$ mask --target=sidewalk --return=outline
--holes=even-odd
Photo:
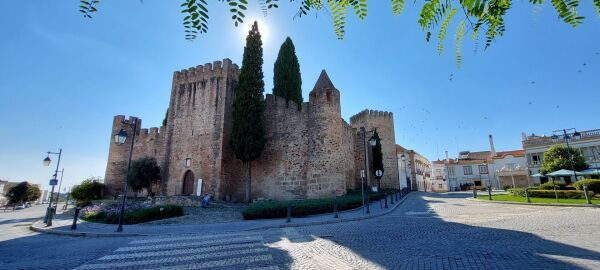
[[[370,213],[366,214],[363,208],[339,212],[339,218],[334,218],[334,214],[330,213],[298,218],[292,217],[291,222],[287,223],[285,218],[262,220],[253,220],[223,223],[201,224],[186,224],[134,225],[123,225],[123,232],[115,232],[117,225],[113,224],[107,224],[95,223],[78,220],[77,226],[77,230],[70,230],[73,216],[57,214],[53,220],[53,225],[47,228],[42,219],[33,223],[30,228],[35,231],[45,233],[76,236],[101,237],[119,237],[178,234],[195,233],[220,233],[267,229],[274,228],[294,227],[336,223],[354,221],[372,218],[384,215],[390,213],[403,203],[406,198],[410,197],[410,193],[392,205],[388,199],[388,208],[381,207],[379,200],[370,204]]]

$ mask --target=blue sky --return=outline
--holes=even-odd
[[[583,1],[579,12],[587,18],[582,26],[573,28],[561,22],[548,2],[537,11],[528,3],[515,2],[507,17],[507,32],[488,49],[478,48],[467,38],[463,47],[464,61],[460,69],[455,66],[453,43],[455,24],[450,27],[444,55],[437,55],[436,42],[427,43],[417,23],[419,6],[409,1],[402,16],[393,16],[388,1],[369,1],[369,14],[366,21],[358,21],[350,11],[346,39],[337,41],[333,31],[331,17],[324,12],[294,19],[297,6],[281,0],[281,8],[264,17],[252,0],[246,24],[235,29],[224,4],[210,2],[209,33],[192,42],[184,40],[179,1],[102,1],[92,20],[84,19],[78,12],[77,1],[26,1],[8,0],[0,2],[0,112],[3,116],[0,121],[0,179],[23,180],[46,184],[52,172],[41,163],[46,151],[64,148],[65,187],[74,184],[89,176],[104,176],[113,115],[122,114],[142,117],[144,127],[159,126],[167,106],[173,71],[227,58],[241,64],[245,33],[251,20],[258,19],[264,36],[265,92],[271,93],[273,64],[280,45],[288,35],[294,40],[301,67],[305,101],[321,69],[326,69],[342,96],[342,116],[346,119],[365,108],[384,110],[394,112],[396,142],[421,153],[431,159],[442,158],[446,149],[455,157],[458,150],[488,150],[487,134],[494,134],[497,150],[521,149],[520,132],[548,133],[556,129],[573,127],[582,130],[600,128],[597,109],[600,98],[600,18],[595,12],[590,1]]]

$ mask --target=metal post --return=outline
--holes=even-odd
[[[337,197],[337,195],[334,199],[334,218],[338,218],[339,217],[338,212]]]
[[[67,210],[68,206],[68,204],[70,196],[71,191],[71,187],[69,187],[69,192],[67,194],[65,205],[63,206],[63,210]]]
[[[291,218],[292,210],[291,202],[288,202],[287,213],[287,217],[286,222],[289,223],[291,222]]]
[[[586,201],[587,204],[592,204],[592,203],[589,196],[588,191],[588,185],[583,185],[583,188]]]
[[[366,203],[366,214],[370,214],[370,197],[367,192]]]
[[[125,179],[124,187],[123,196],[120,213],[119,215],[117,232],[121,232],[123,229],[123,218],[125,209],[127,194],[128,185],[128,181],[130,170],[131,162],[135,140],[137,128],[137,124],[138,120],[137,118],[132,118],[134,119],[133,128],[133,133],[131,141],[130,151],[128,160],[127,173]]]
[[[64,167],[61,171],[61,177],[59,183],[58,191],[57,193],[57,197],[55,205],[55,209],[58,209],[58,204],[60,197],[60,190],[62,185],[62,181],[64,174]]]
[[[384,193],[384,198],[385,202],[384,207],[387,208],[388,208],[387,198],[387,194]]]
[[[52,220],[54,212],[54,210],[52,206],[52,202],[54,190],[55,185],[52,185],[52,187],[49,205],[47,209],[46,224],[46,226],[52,226]],[[55,172],[52,179],[56,179],[57,177],[59,167],[62,153],[62,147],[59,151],[58,155],[57,166]],[[48,152],[48,154],[55,154],[57,153]]]
[[[559,202],[558,193],[557,195],[556,185],[554,181],[554,177],[552,177],[553,188],[555,195],[557,204]]]
[[[525,188],[525,192],[526,198],[528,203],[531,203],[530,196],[529,198],[528,189],[530,188]]]
[[[76,207],[75,210],[73,221],[71,228],[71,230],[73,230],[77,229],[77,222],[80,211],[80,208],[78,207]]]
[[[477,194],[476,189],[473,189],[473,198],[477,198]]]
[[[394,199],[393,194],[390,194],[390,204],[393,205],[394,203]]]

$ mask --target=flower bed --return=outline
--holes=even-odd
[[[152,206],[148,203],[134,202],[128,202],[125,208],[125,212],[123,218],[123,224],[134,224],[179,216],[183,216],[183,208],[179,206],[169,205]],[[120,204],[114,203],[103,202],[99,204],[88,206],[82,209],[81,214],[81,218],[87,221],[112,224],[117,224],[121,208]]]

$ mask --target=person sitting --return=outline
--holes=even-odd
[[[203,197],[202,202],[202,206],[200,207],[205,208],[209,206],[210,197],[212,196],[209,194],[207,194]]]

